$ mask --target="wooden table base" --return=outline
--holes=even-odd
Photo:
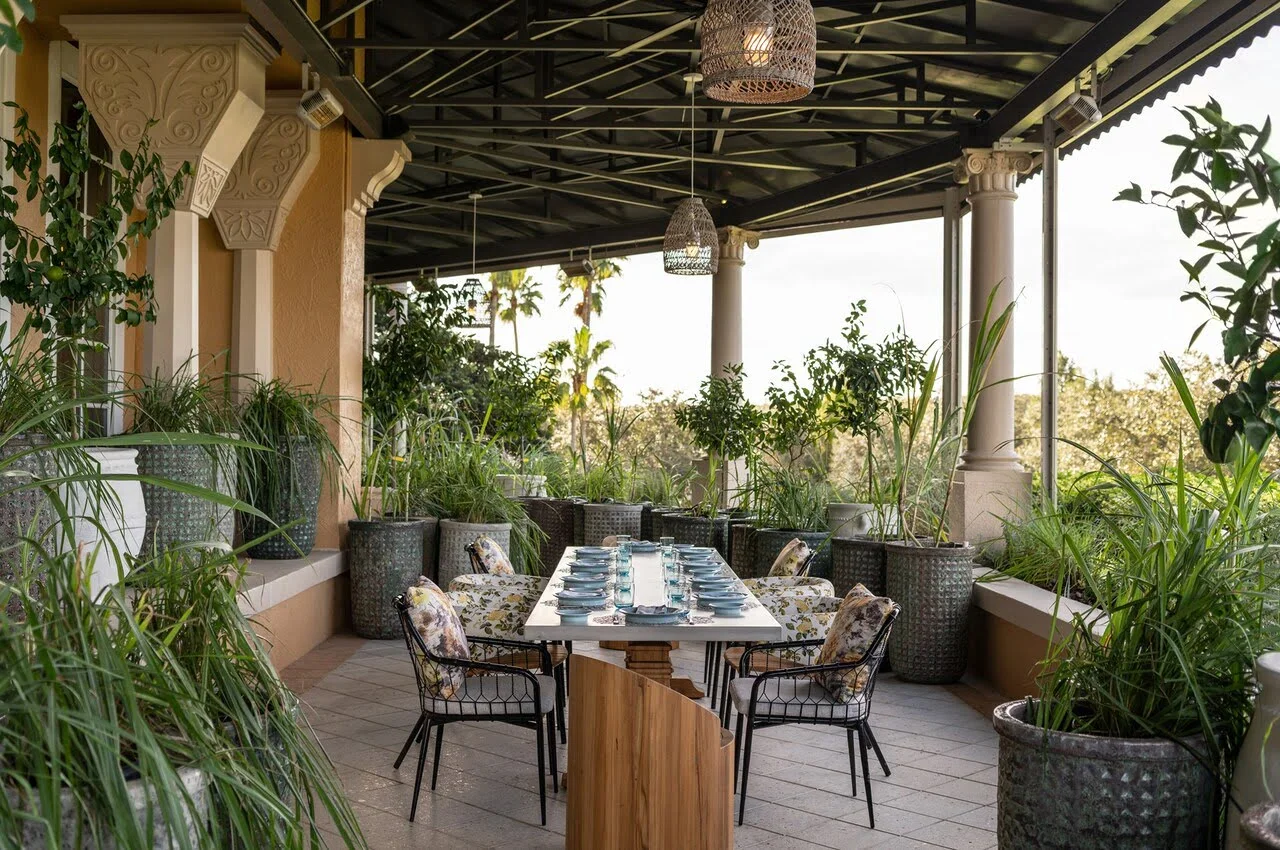
[[[673,646],[678,645],[670,641],[646,641],[644,642],[628,642],[625,647],[626,655],[626,668],[649,679],[660,683],[691,699],[699,699],[706,695],[690,679],[672,676],[673,668],[670,656]]]

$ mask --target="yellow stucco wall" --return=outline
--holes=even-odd
[[[290,215],[275,258],[275,366],[278,377],[343,397],[340,414],[350,425],[333,427],[345,459],[358,459],[362,347],[363,219],[345,212],[350,135],[344,120],[321,132],[319,162]],[[185,3],[150,0],[49,0],[39,3],[37,23],[21,25],[26,47],[16,60],[16,99],[30,114],[32,126],[43,136],[48,120],[48,55],[51,42],[68,36],[57,23],[58,15],[75,13],[241,11],[239,0],[193,0]],[[199,228],[200,362],[206,372],[215,374],[229,367],[225,356],[232,342],[234,253],[225,248],[212,220],[203,220]],[[323,548],[338,547],[349,514],[339,481],[323,499],[317,545]],[[269,68],[268,88],[297,89],[299,63],[285,55]],[[141,328],[125,330],[125,370],[136,373],[143,372]],[[146,248],[141,244],[127,262],[131,272],[145,268]],[[44,224],[36,210],[22,211],[26,225],[41,230]]]

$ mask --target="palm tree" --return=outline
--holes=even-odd
[[[586,465],[585,438],[585,413],[590,401],[602,405],[618,398],[621,392],[613,379],[615,372],[611,367],[601,365],[602,357],[614,346],[610,340],[594,340],[589,327],[585,326],[574,331],[572,339],[552,343],[545,355],[550,361],[567,365],[569,382],[562,384],[562,396],[570,410],[570,444],[577,442],[578,452]]]
[[[527,269],[516,269],[508,271],[492,273],[488,276],[492,292],[497,295],[492,300],[500,305],[498,317],[501,321],[511,323],[513,327],[514,351],[519,356],[518,316],[532,317],[541,313],[537,302],[543,297],[538,284],[531,278]]]
[[[594,263],[593,273],[589,275],[569,276],[561,272],[559,280],[559,288],[562,295],[560,304],[563,305],[576,295],[578,302],[574,307],[574,313],[581,321],[584,327],[589,327],[592,314],[599,315],[602,311],[604,294],[603,281],[615,277],[620,277],[622,272],[620,264],[614,260],[606,259]]]

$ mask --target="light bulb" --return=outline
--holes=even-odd
[[[693,259],[698,257],[701,252],[701,246],[693,241],[691,241],[686,244],[684,251],[687,258]]]
[[[770,64],[775,27],[773,19],[750,21],[743,26],[743,54],[745,63],[752,67],[766,67]]]

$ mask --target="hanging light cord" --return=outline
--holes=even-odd
[[[472,268],[471,273],[474,278],[476,274],[476,251],[477,229],[477,199],[473,194],[472,198],[473,206],[473,221],[472,244]]]
[[[696,154],[695,144],[696,112],[696,81],[690,80],[690,86],[691,108],[691,126],[690,149],[691,153],[690,164],[690,192],[691,198],[695,196],[694,181],[694,177]]]

